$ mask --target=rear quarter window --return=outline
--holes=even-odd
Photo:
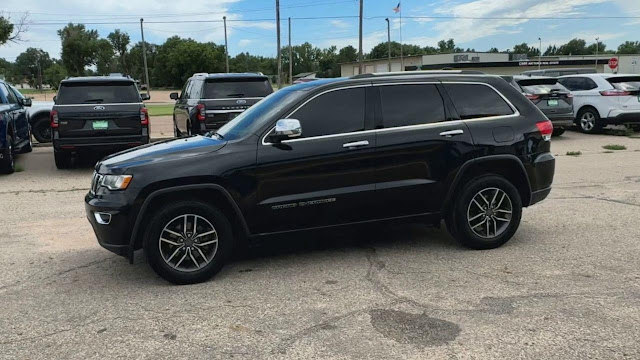
[[[137,88],[133,82],[99,82],[94,83],[86,82],[69,82],[67,83],[62,83],[58,92],[56,103],[60,105],[69,104],[83,104],[116,103],[135,103],[142,102]]]
[[[510,115],[515,114],[513,110],[502,97],[495,90],[488,86],[481,84],[443,84],[453,102],[456,109],[461,119],[468,119],[485,117]]]

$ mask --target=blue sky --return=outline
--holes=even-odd
[[[435,46],[439,39],[454,38],[458,46],[482,51],[494,47],[503,50],[523,41],[535,46],[541,36],[544,48],[551,44],[560,44],[578,36],[592,42],[598,37],[612,49],[625,40],[640,40],[640,0],[403,0],[402,4],[403,22],[402,31],[404,43]],[[27,10],[32,24],[25,36],[25,43],[0,46],[0,56],[12,61],[21,52],[28,47],[42,48],[55,57],[59,57],[60,43],[56,30],[64,26],[58,23],[75,22],[90,23],[107,22],[116,24],[87,24],[88,28],[97,29],[103,38],[112,30],[118,28],[129,33],[134,43],[140,39],[138,18],[145,17],[145,36],[148,42],[161,43],[168,37],[175,35],[203,41],[224,42],[223,23],[188,23],[192,20],[204,21],[209,20],[220,21],[225,14],[228,19],[229,50],[231,55],[246,51],[254,54],[272,56],[276,55],[275,0],[219,0],[203,1],[181,0],[164,1],[158,0],[103,0],[99,1],[3,0],[2,12],[14,19]],[[287,44],[287,17],[292,17],[292,43],[299,44],[308,41],[318,47],[358,45],[358,0],[281,0],[282,44]],[[365,0],[365,17],[375,17],[364,20],[364,46],[365,52],[378,43],[386,40],[386,15],[392,19],[392,40],[398,41],[400,37],[399,17],[392,10],[397,4],[396,0]],[[632,16],[636,19],[579,19],[589,16]],[[409,16],[449,16],[457,19],[410,19]],[[573,19],[561,20],[529,20],[525,17],[565,17]],[[332,19],[294,19],[312,17],[345,17]],[[489,17],[493,19],[465,19],[464,17]],[[152,23],[159,21],[174,21],[175,23]],[[510,19],[494,19],[506,16]]]

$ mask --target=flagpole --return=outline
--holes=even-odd
[[[402,6],[400,2],[399,4],[399,8],[400,26],[400,51],[401,67],[401,71],[404,71],[403,49],[402,32]]]

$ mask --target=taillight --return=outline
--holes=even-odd
[[[544,140],[549,141],[553,132],[553,125],[551,121],[550,120],[546,120],[546,121],[537,122],[536,125],[541,134],[544,139]]]
[[[52,110],[50,113],[50,124],[51,128],[58,128],[59,124],[58,117],[58,113],[56,110]]]
[[[616,90],[618,89],[614,90],[608,90],[600,91],[600,94],[603,96],[627,96],[631,95],[631,93],[627,91],[621,90]]]
[[[140,115],[141,125],[149,125],[149,118],[148,109],[143,107],[143,108],[140,109]]]
[[[196,107],[196,116],[198,121],[203,122],[205,121],[206,116],[206,112],[205,105],[203,104],[198,104]]]
[[[534,101],[532,100],[537,100],[541,97],[539,95],[531,94],[525,94],[525,95],[528,99]]]

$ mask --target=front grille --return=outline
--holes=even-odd
[[[90,193],[94,195],[95,195],[99,187],[99,185],[103,177],[104,176],[94,171],[92,179]]]

